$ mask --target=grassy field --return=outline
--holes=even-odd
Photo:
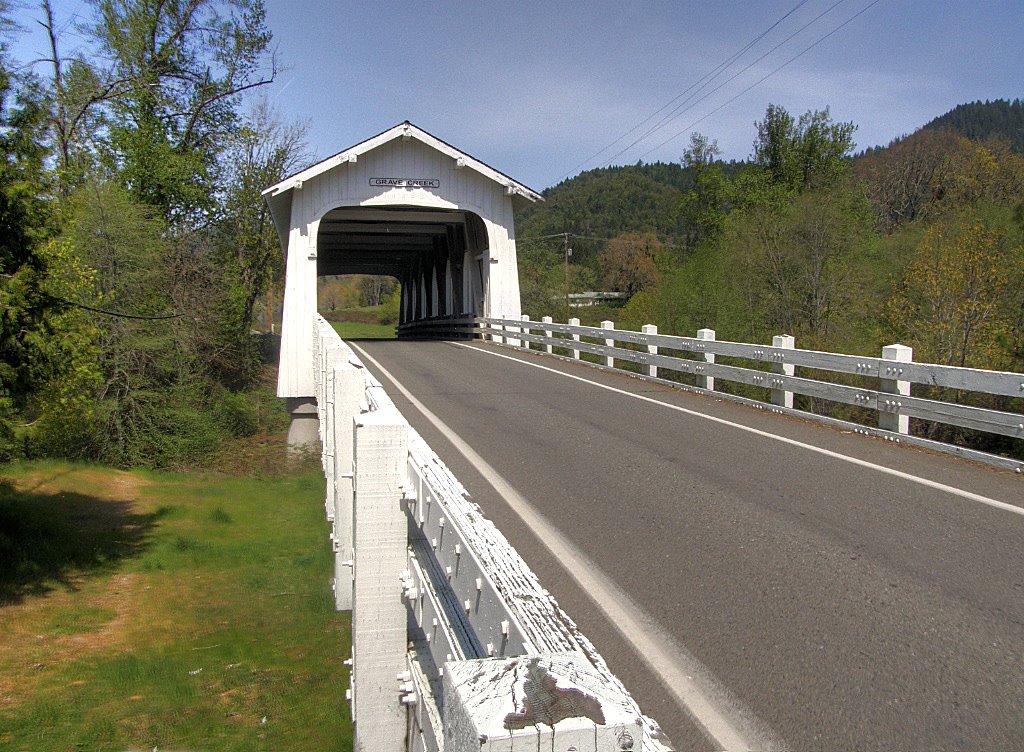
[[[368,323],[347,321],[332,322],[333,327],[343,339],[396,339],[395,325],[389,324]]]
[[[30,463],[0,469],[0,748],[15,750],[349,750],[352,744],[345,692],[349,679],[341,661],[349,655],[349,613],[336,614],[329,583],[331,558],[323,512],[323,479],[317,465],[256,479],[210,474],[132,473],[81,465]]]

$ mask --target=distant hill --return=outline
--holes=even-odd
[[[693,172],[677,163],[655,163],[601,168],[587,171],[543,191],[545,201],[527,208],[516,216],[517,237],[523,240],[558,233],[569,232],[582,237],[574,243],[577,261],[585,261],[599,251],[600,241],[586,238],[611,238],[627,232],[655,232],[662,240],[670,242],[683,234],[675,211],[681,196],[693,186]],[[743,163],[727,163],[723,166],[729,174],[741,168]]]
[[[607,167],[587,171],[543,191],[545,201],[521,210],[516,217],[517,236],[521,241],[566,232],[579,236],[574,242],[576,261],[586,262],[600,252],[602,238],[611,238],[627,232],[653,232],[669,244],[685,235],[676,211],[681,196],[693,186],[693,172],[677,163],[655,163]],[[953,132],[974,140],[982,140],[995,135],[1007,139],[1015,151],[1024,153],[1024,99],[999,100],[963,104],[929,122],[912,135],[896,139],[887,146],[870,147],[855,157],[858,173],[863,177],[871,168],[871,163],[897,146],[905,152],[916,144],[940,138],[935,132]],[[748,163],[735,161],[723,164],[726,174],[734,178]]]
[[[927,123],[922,129],[945,129],[954,131],[972,140],[983,140],[992,136],[997,136],[1007,139],[1015,152],[1024,153],[1024,102],[1020,99],[1009,100],[998,99],[993,101],[978,101],[960,105]]]

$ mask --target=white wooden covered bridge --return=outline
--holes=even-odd
[[[313,378],[308,366],[313,348],[311,322],[317,312],[317,277],[341,274],[393,275],[401,284],[401,324],[460,315],[519,318],[520,304],[513,212],[517,206],[542,199],[538,193],[407,121],[324,160],[264,191],[287,260],[278,395],[292,400],[292,415],[312,414]]]

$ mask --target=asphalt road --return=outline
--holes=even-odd
[[[965,462],[569,363],[481,343],[354,342],[477,452],[629,598],[655,635],[667,639],[692,685],[685,691],[721,712],[757,747],[802,750],[1024,750],[1024,516],[773,437],[778,436],[1011,504],[1024,507],[1024,478]],[[376,368],[369,363],[405,415],[444,460],[596,645],[644,708],[666,731],[678,749],[713,749],[722,746],[666,685],[487,480]],[[769,437],[700,416],[710,416],[766,432]]]

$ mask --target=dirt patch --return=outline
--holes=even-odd
[[[77,591],[54,591],[45,597],[29,599],[20,604],[6,606],[0,612],[0,631],[5,635],[0,647],[0,703],[9,708],[15,707],[31,696],[40,681],[46,677],[51,668],[56,669],[97,651],[122,649],[130,645],[130,627],[133,619],[145,618],[138,608],[143,599],[138,597],[145,584],[139,574],[120,574],[105,582],[92,583]],[[78,605],[98,609],[109,609],[115,616],[97,629],[69,634],[54,634],[51,629],[55,616]],[[71,686],[81,686],[85,681],[70,681]]]
[[[141,577],[137,574],[120,574],[110,579],[105,591],[89,599],[89,606],[109,609],[115,613],[114,618],[104,624],[99,630],[61,636],[53,643],[58,660],[93,652],[103,649],[124,647],[127,643],[129,621],[138,613],[139,593],[142,589]]]
[[[22,492],[56,495],[66,492],[84,494],[113,501],[130,502],[138,500],[143,489],[151,485],[151,481],[129,472],[96,467],[69,467],[64,469],[50,472],[40,471],[28,474],[13,482],[15,490]]]

